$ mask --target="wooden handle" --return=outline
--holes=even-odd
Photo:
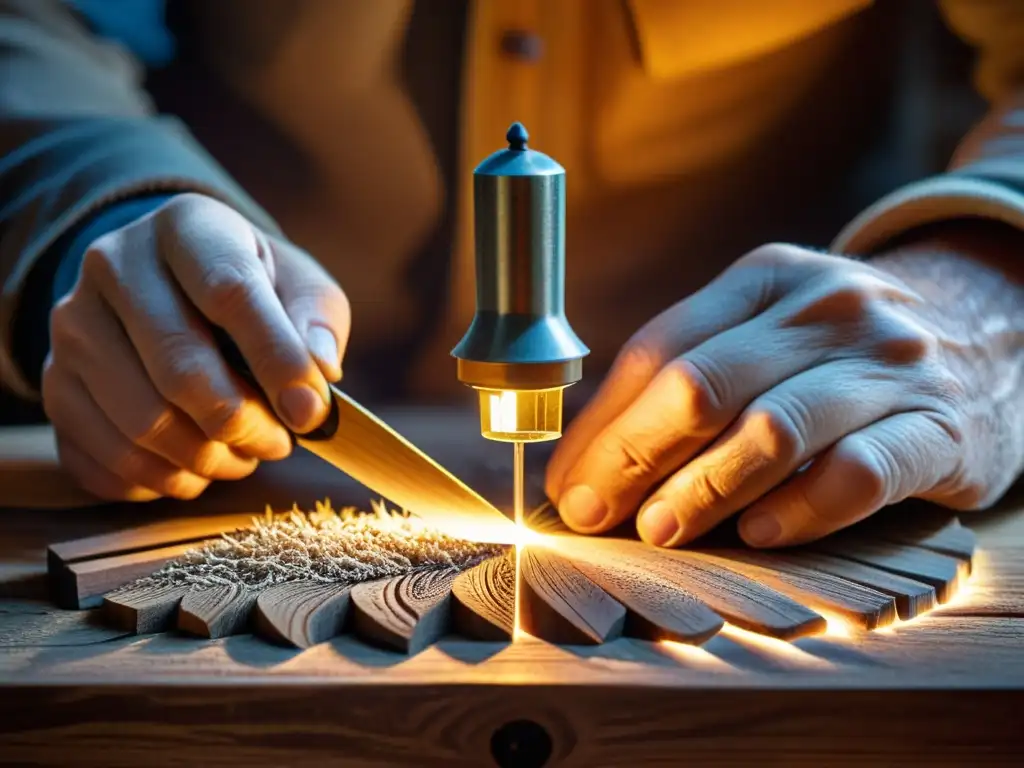
[[[222,327],[211,325],[211,331],[216,344],[225,361],[231,369],[257,392],[266,402],[271,413],[277,413],[267,395],[245,359],[241,351],[227,332]],[[336,398],[330,397],[330,412],[322,424],[310,432],[299,435],[288,429],[294,437],[301,437],[306,440],[327,440],[334,436],[337,430],[339,422],[339,408]]]

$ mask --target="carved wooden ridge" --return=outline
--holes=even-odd
[[[867,631],[915,617],[952,598],[971,570],[976,538],[954,518],[923,517],[871,521],[810,546],[774,552],[753,550],[730,542],[677,551],[655,549],[635,540],[575,536],[559,525],[557,518],[541,513],[533,520],[542,536],[519,552],[520,582],[516,600],[515,553],[511,550],[465,570],[433,568],[355,584],[290,581],[257,591],[239,585],[135,587],[129,585],[222,532],[246,527],[251,516],[231,515],[160,522],[127,531],[52,545],[49,551],[49,574],[56,601],[69,608],[101,607],[104,619],[127,631],[144,634],[175,629],[209,639],[251,631],[268,640],[305,648],[344,633],[405,653],[415,653],[447,634],[494,642],[513,639],[517,620],[520,630],[547,642],[570,644],[600,644],[621,636],[701,645],[727,624],[785,641],[824,631],[831,616]]]

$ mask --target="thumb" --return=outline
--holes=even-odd
[[[351,328],[351,313],[349,301],[340,287],[321,265],[308,254],[295,246],[275,239],[271,242],[275,255],[275,288],[285,310],[325,378],[332,383],[342,378],[342,363]]]

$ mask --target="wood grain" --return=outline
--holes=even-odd
[[[59,610],[46,601],[0,599],[0,649],[24,648],[29,649],[96,646],[128,636],[129,632],[115,628],[98,620],[91,612]],[[0,689],[4,675],[0,673]]]
[[[512,639],[515,619],[515,567],[509,556],[499,556],[490,559],[458,575],[452,584],[452,624],[456,631],[466,637],[481,640],[503,641]]]
[[[451,625],[451,597],[453,583],[459,572],[454,569],[432,569],[416,571],[396,578],[360,583],[352,589],[353,624],[356,634],[365,640],[406,653],[417,653],[443,636]]]
[[[305,649],[334,637],[342,632],[349,610],[351,585],[302,580],[283,583],[267,588],[257,596],[255,608],[255,630],[261,636],[273,642]]]
[[[182,598],[178,613],[177,628],[185,632],[202,637],[213,639],[246,632],[250,627],[250,618],[258,596],[257,592],[235,584],[206,587],[193,586]]]
[[[706,558],[707,562],[736,571],[792,597],[814,609],[833,611],[860,628],[869,630],[890,625],[897,617],[895,601],[892,596],[800,563],[792,558],[788,559],[774,554],[748,549],[728,549],[703,552],[689,551],[693,558]]]
[[[968,566],[963,560],[919,547],[867,540],[851,536],[840,539],[825,539],[809,548],[813,552],[820,552],[866,564],[926,583],[935,588],[938,602],[942,604],[951,599],[959,587],[961,580],[968,575]]]
[[[963,525],[958,517],[947,510],[920,502],[910,501],[905,504],[885,510],[858,524],[855,528],[836,534],[833,538],[841,539],[845,534],[921,547],[966,560],[971,560],[976,549],[977,541],[974,531]]]
[[[620,635],[627,615],[625,608],[578,569],[565,557],[542,547],[526,547],[521,554],[519,616],[522,629],[534,637],[550,642],[574,645],[599,644]]]
[[[104,597],[103,612],[106,619],[114,626],[136,634],[149,634],[164,631],[174,626],[179,606],[189,587],[185,586],[171,586],[167,587],[133,587],[117,591]]]
[[[253,519],[253,514],[240,514],[185,516],[109,533],[53,544],[48,547],[48,562],[51,572],[60,565],[91,559],[126,554],[155,548],[200,541],[249,526]]]
[[[976,536],[971,530],[961,525],[958,519],[953,518],[940,525],[929,526],[925,525],[904,526],[892,525],[883,529],[882,537],[895,543],[914,545],[958,558],[967,562],[969,574],[971,562],[976,548]]]
[[[831,574],[891,596],[895,600],[898,617],[903,620],[908,620],[933,609],[937,602],[935,589],[931,585],[865,564],[828,555],[802,550],[797,554],[773,553],[773,557],[779,560],[814,569],[820,573]]]
[[[23,766],[113,768],[200,766],[343,766],[347,768],[478,768],[482,766],[660,768],[683,765],[736,767],[764,764],[789,767],[920,766],[933,767],[1018,765],[1022,745],[1016,691],[930,690],[808,690],[643,686],[609,683],[436,685],[408,686],[369,682],[356,688],[313,679],[284,685],[258,686],[221,682],[200,687],[155,683],[134,686],[70,684],[62,687],[17,686],[0,700],[0,764]],[[934,734],[929,738],[907,738],[908,727]]]
[[[200,643],[176,633],[106,640],[44,632],[46,647],[25,647],[11,631],[12,647],[0,648],[0,764],[124,768],[139,766],[214,765],[478,766],[496,764],[490,743],[508,723],[533,722],[553,740],[548,766],[748,765],[757,761],[783,766],[925,765],[930,766],[1017,765],[1024,743],[1018,712],[1024,681],[1024,557],[1024,504],[1017,505],[963,519],[979,536],[975,571],[963,596],[919,620],[880,632],[806,637],[787,644],[756,636],[749,645],[724,632],[678,655],[667,645],[620,639],[600,646],[567,648],[540,642],[484,644],[447,638],[417,655],[404,659],[344,635],[298,654],[245,635]],[[87,514],[41,510],[0,514],[0,577],[14,592],[18,580],[43,572],[42,555],[55,530],[82,537],[118,524],[124,511],[98,507]],[[209,489],[221,509],[238,509],[240,494],[259,504],[271,495],[285,503],[330,494],[337,503],[344,479],[320,461],[290,460],[262,465],[254,479]],[[448,425],[429,418],[417,441],[434,456],[430,433],[443,434]],[[72,617],[84,626],[89,616],[39,604],[26,610],[53,611],[54,626]],[[472,418],[459,434],[442,438],[456,450],[472,431]],[[357,488],[344,501],[365,503],[366,490]],[[192,515],[195,502],[167,506]],[[143,520],[151,505],[141,505],[131,513]],[[30,622],[17,616],[6,627]]]
[[[55,592],[55,602],[62,607],[80,609],[95,607],[102,604],[104,594],[123,586],[136,579],[153,574],[168,562],[179,557],[192,548],[202,546],[202,542],[175,545],[115,556],[69,563],[58,568],[51,576],[51,584]]]
[[[627,636],[650,640],[664,640],[699,645],[717,633],[723,626],[725,620],[690,593],[658,578],[657,574],[636,570],[627,572],[605,564],[581,559],[574,561],[577,568],[625,607],[627,614],[623,630]]]
[[[583,541],[565,540],[559,543],[577,556],[623,569],[631,573],[638,571],[656,574],[660,580],[690,593],[729,622],[741,628],[769,636],[788,640],[825,631],[827,623],[824,617],[781,593],[728,569],[706,561],[682,551],[657,549],[632,540],[593,538]]]

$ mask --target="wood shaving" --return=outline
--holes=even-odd
[[[275,514],[268,508],[263,519],[254,518],[252,527],[223,534],[219,540],[188,552],[151,575],[133,582],[129,587],[160,587],[174,585],[194,585],[207,586],[235,584],[259,590],[288,581],[309,580],[327,583],[352,583],[402,575],[414,570],[439,568],[463,570],[504,551],[505,547],[468,541],[452,537],[430,528],[417,518],[389,510],[381,503],[373,503],[371,513],[361,513],[350,507],[335,513],[328,501],[317,504],[315,510],[305,513],[296,508],[285,514]]]

